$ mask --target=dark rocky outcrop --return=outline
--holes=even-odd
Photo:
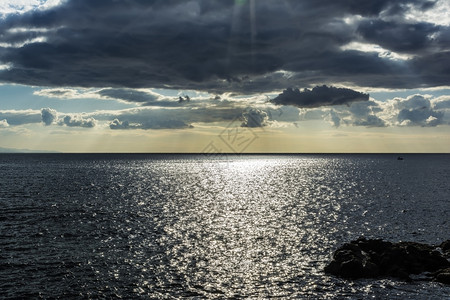
[[[392,277],[410,281],[413,274],[425,274],[420,280],[433,280],[449,284],[450,282],[450,263],[447,258],[450,256],[450,240],[444,242],[438,246],[434,246],[412,242],[405,242],[393,243],[379,239],[370,239],[360,238],[355,241],[350,242],[343,245],[334,252],[333,259],[325,268],[325,272],[334,275],[351,279],[363,278]]]

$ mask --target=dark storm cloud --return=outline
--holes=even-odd
[[[46,91],[46,94],[51,97],[54,97],[61,98],[69,96],[70,98],[71,92],[72,91],[66,90],[49,90],[51,91]]]
[[[439,85],[449,82],[449,72],[435,64],[435,60],[450,65],[448,54],[435,55],[443,50],[447,28],[420,22],[409,24],[402,17],[410,8],[427,9],[433,6],[433,1],[419,0],[338,1],[326,0],[310,1],[288,0],[280,1],[260,0],[254,2],[254,19],[251,18],[249,2],[199,0],[185,1],[140,0],[120,1],[69,0],[52,9],[8,16],[0,22],[0,62],[13,66],[0,72],[0,80],[39,86],[63,86],[133,88],[144,87],[201,90],[216,93],[230,92],[249,93],[279,90],[291,86],[304,86],[345,82],[363,86],[410,87]],[[377,44],[389,50],[419,55],[413,61],[397,62],[373,53],[344,50],[341,47],[353,41]],[[117,96],[127,101],[151,103],[145,94],[128,94],[123,89],[104,90],[105,96]],[[358,14],[362,18],[347,22],[343,18]],[[381,16],[395,16],[396,21],[381,21]],[[280,70],[293,72],[288,76],[278,76]],[[429,39],[433,33],[441,41]]]
[[[302,108],[311,108],[315,107],[348,104],[359,101],[366,101],[369,99],[369,95],[345,88],[328,87],[328,86],[316,86],[312,89],[306,89],[302,90],[289,88],[275,98],[270,101],[273,103],[279,105],[290,105]]]
[[[408,5],[414,5],[423,10],[429,9],[434,5],[436,1],[425,1],[417,0],[413,1],[405,0],[381,0],[371,1],[349,0],[336,1],[330,0],[315,0],[312,5],[318,7],[323,6],[327,6],[327,10],[342,10],[348,12],[364,16],[376,16],[384,11],[389,14],[393,14],[397,15],[402,13],[408,9]]]
[[[138,91],[130,89],[103,89],[98,92],[101,96],[102,96],[110,98],[115,99],[131,102],[149,102],[157,100],[157,97],[154,95],[146,92]]]
[[[421,77],[422,85],[450,85],[450,51],[429,54],[413,59],[411,64],[414,68],[418,70],[417,75]]]
[[[409,52],[413,53],[429,47],[432,43],[432,34],[440,31],[440,27],[429,23],[419,23],[413,24],[392,22],[388,22],[381,20],[368,20],[363,22],[359,25],[358,32],[367,41],[381,46],[384,48],[400,52]]]

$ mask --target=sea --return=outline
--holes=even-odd
[[[330,261],[334,250],[342,244],[363,236],[391,241],[412,241],[434,244],[450,239],[450,154],[406,154],[399,161],[396,154],[207,155],[203,154],[0,154],[0,299],[449,299],[450,286],[434,282],[421,281],[405,282],[391,278],[347,280],[325,274],[323,269]]]

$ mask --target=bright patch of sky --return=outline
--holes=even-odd
[[[357,42],[351,42],[341,47],[342,50],[355,50],[365,52],[374,52],[378,53],[378,56],[383,58],[387,58],[395,60],[407,60],[413,58],[413,56],[405,54],[402,54],[387,50],[378,45],[374,44],[365,43]]]
[[[6,70],[10,68],[11,66],[11,64],[0,64],[0,72],[2,70]],[[1,48],[1,44],[0,46]]]
[[[450,24],[450,0],[438,0],[432,9],[425,11],[412,7],[409,11],[405,16],[408,21],[415,22],[424,22],[433,23],[438,25],[449,26]]]
[[[36,37],[38,38],[29,39],[25,41],[24,42],[11,44],[7,43],[0,43],[0,47],[5,47],[5,48],[9,47],[18,48],[22,47],[28,44],[35,43],[42,43],[46,41],[47,40],[43,37]]]
[[[2,0],[0,3],[0,16],[3,17],[8,14],[14,13],[15,14],[19,14],[27,12],[27,11],[39,9],[40,10],[47,9],[60,4],[63,0]]]

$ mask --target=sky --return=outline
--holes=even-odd
[[[0,151],[113,152],[193,152],[209,154],[254,152],[269,153],[370,153],[450,152],[450,0],[313,0],[190,0],[2,0],[0,4]]]

